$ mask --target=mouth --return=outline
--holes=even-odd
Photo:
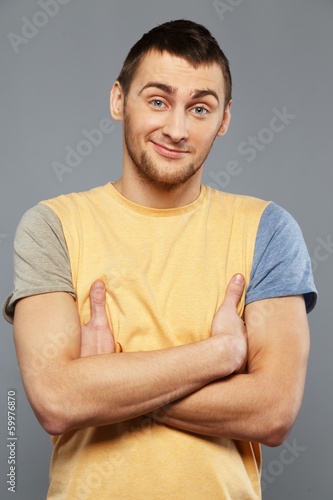
[[[173,149],[167,147],[161,144],[151,141],[155,150],[161,155],[165,157],[175,159],[179,159],[183,158],[187,156],[189,152],[187,150]]]

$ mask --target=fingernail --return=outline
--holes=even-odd
[[[101,280],[96,280],[93,284],[93,286],[95,290],[100,289],[104,289],[104,282]]]
[[[244,278],[242,274],[236,274],[233,280],[234,283],[239,284],[243,284],[244,282]]]

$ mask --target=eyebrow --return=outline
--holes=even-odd
[[[138,95],[142,95],[140,94],[145,90],[149,88],[157,88],[170,95],[176,95],[177,93],[177,89],[171,85],[165,84],[158,82],[149,82],[141,89]],[[191,99],[199,99],[208,96],[213,96],[217,101],[219,104],[220,100],[218,95],[214,90],[210,89],[204,89],[200,90],[195,90],[193,94],[191,95]]]

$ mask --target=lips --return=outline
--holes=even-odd
[[[165,157],[175,159],[180,159],[185,157],[188,155],[188,151],[184,150],[174,149],[169,148],[161,144],[152,141],[155,150],[160,154]]]

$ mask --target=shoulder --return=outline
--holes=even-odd
[[[292,215],[286,210],[280,206],[273,202],[270,202],[265,209],[262,216],[261,223],[262,228],[268,231],[273,230],[278,231],[284,228],[289,232],[291,228],[294,232],[300,232],[300,228],[298,224]]]
[[[49,207],[57,213],[62,210],[66,210],[79,209],[90,204],[97,204],[102,199],[108,196],[108,184],[103,186],[99,186],[92,189],[86,191],[76,192],[72,192],[67,194],[63,194],[53,198],[40,201],[41,205]]]
[[[237,205],[242,205],[250,207],[260,207],[267,206],[270,202],[266,200],[260,199],[260,198],[247,195],[230,193],[228,192],[218,190],[206,185],[205,187],[207,192],[208,197],[216,198],[218,200],[222,203],[227,203],[234,206]]]
[[[39,233],[39,234],[51,231],[61,230],[61,225],[59,219],[53,210],[46,206],[39,204],[27,210],[23,215],[17,227],[15,239],[18,240],[26,235],[30,235],[31,236],[35,233]]]
[[[16,302],[20,299],[28,296],[60,291],[70,293],[75,299],[75,294],[72,283],[71,270],[67,248],[59,218],[48,206],[36,205],[24,213],[17,228],[14,243],[14,290],[7,298],[3,307],[3,314],[6,320],[12,323],[13,321]]]
[[[66,243],[64,238],[62,225],[60,220],[57,215],[53,210],[46,206],[38,204],[25,212],[20,221],[16,230],[14,245],[14,257],[18,258],[27,263],[31,259],[37,254],[49,257],[60,253],[66,255],[67,251]]]
[[[261,215],[265,209],[270,203],[270,201],[265,200],[255,197],[244,195],[230,193],[214,189],[209,186],[205,186],[208,199],[222,210],[225,215],[229,214],[235,216],[239,220],[244,220],[244,224],[251,218],[255,217],[255,220],[259,223]]]
[[[247,292],[247,303],[267,298],[304,294],[308,312],[312,310],[316,302],[317,292],[314,284],[310,258],[302,232],[299,225],[290,213],[272,201],[264,210],[260,220],[257,234],[250,282]]]
[[[285,209],[273,202],[271,202],[265,209],[262,214],[259,225],[256,244],[257,254],[255,257],[259,258],[260,252],[270,251],[277,255],[283,251],[280,256],[286,258],[293,258],[297,254],[307,255],[307,250],[302,232],[298,223],[292,215]]]

